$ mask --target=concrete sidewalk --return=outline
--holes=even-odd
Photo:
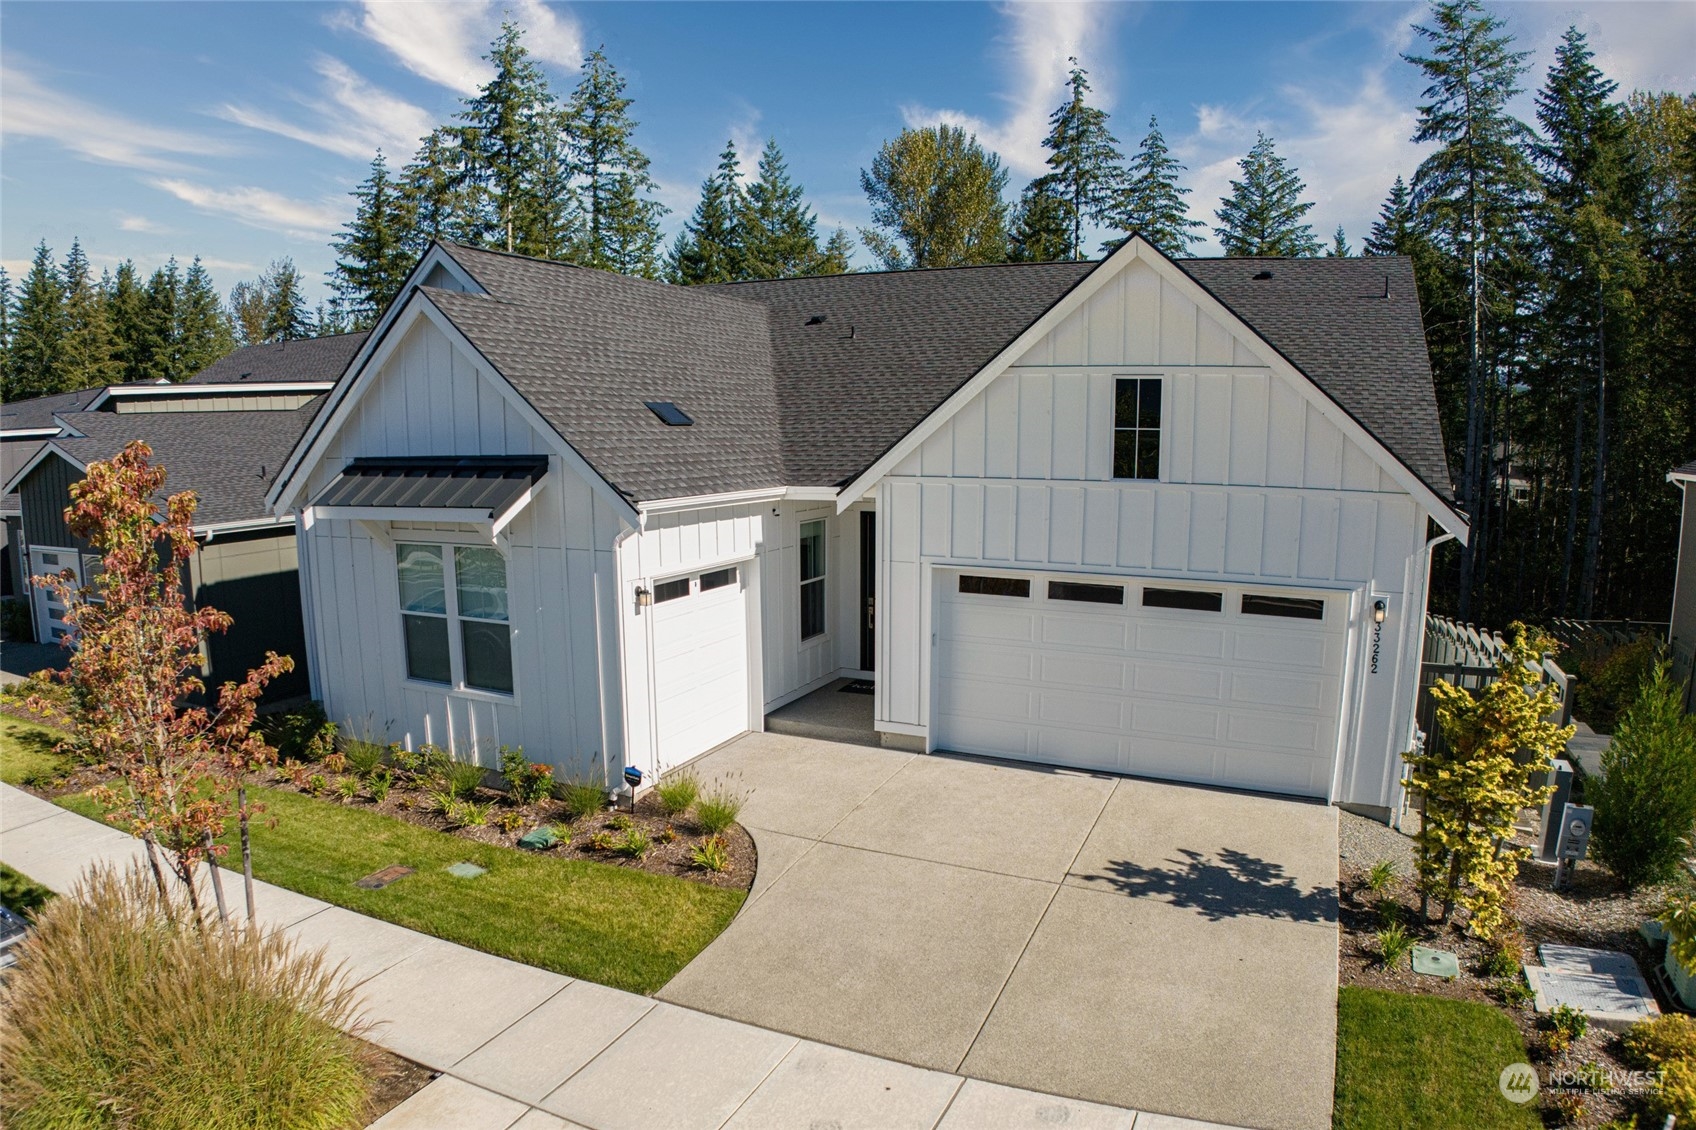
[[[567,1130],[746,1130],[830,1125],[841,1130],[1011,1130],[1062,1125],[1090,1130],[1200,1130],[1208,1124],[1086,1103],[880,1059],[517,964],[260,883],[258,895],[262,921],[340,960],[362,993],[372,1042],[442,1073],[440,1077],[377,1122],[377,1130]],[[86,867],[98,861],[124,862],[141,857],[140,845],[127,835],[0,784],[0,860],[47,886],[65,892]]]

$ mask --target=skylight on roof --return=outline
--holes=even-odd
[[[646,407],[656,415],[665,425],[675,427],[687,427],[693,424],[693,419],[671,402],[661,401],[644,402]]]

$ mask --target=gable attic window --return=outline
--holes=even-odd
[[[673,403],[664,401],[645,402],[645,406],[668,427],[684,427],[691,426],[694,421]]]
[[[1120,378],[1116,380],[1115,399],[1113,477],[1120,479],[1158,479],[1160,467],[1160,435],[1162,390],[1160,377],[1144,378]]]

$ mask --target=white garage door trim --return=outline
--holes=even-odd
[[[1348,640],[1348,592],[1132,577],[950,567],[935,569],[934,748],[1215,785],[1319,797],[1330,795],[1340,743]],[[1110,597],[1122,591],[1123,604],[1052,598],[1049,584],[1097,586],[1071,595]],[[985,578],[981,592],[961,592],[961,577]],[[1145,606],[1145,588],[1156,603],[1203,605],[1197,608]],[[1321,611],[1317,621],[1289,613]]]
[[[749,579],[747,562],[736,562],[654,581],[649,633],[653,686],[653,729],[657,762],[661,770],[676,766],[750,729]]]

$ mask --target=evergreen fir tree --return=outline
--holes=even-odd
[[[584,60],[581,78],[566,108],[566,134],[568,149],[579,184],[584,230],[575,258],[584,265],[653,278],[658,271],[659,221],[667,210],[650,196],[656,186],[649,172],[650,161],[633,142],[636,125],[629,112],[632,100],[624,96],[625,82],[599,48]]]
[[[8,402],[65,391],[61,378],[60,361],[66,330],[63,281],[50,249],[43,240],[36,247],[31,267],[20,288],[15,309],[7,375],[8,383],[1,398]]]
[[[548,167],[561,123],[544,74],[522,43],[522,29],[507,21],[485,57],[495,73],[458,114],[457,136],[465,157],[463,166],[468,187],[474,194],[470,215],[461,214],[462,225],[478,234],[485,245],[525,254],[540,255],[554,248],[562,200],[548,195],[560,193],[562,185]]]
[[[118,266],[112,277],[105,282],[105,303],[113,337],[114,359],[117,366],[117,382],[128,383],[143,380],[151,367],[152,345],[146,308],[146,295],[133,262],[127,259]]]
[[[1334,233],[1332,243],[1325,253],[1325,257],[1340,258],[1352,257],[1353,253],[1348,243],[1344,227],[1339,224]]]
[[[471,186],[463,148],[455,130],[442,125],[424,138],[412,162],[403,169],[401,184],[403,207],[412,221],[408,249],[415,260],[433,240],[475,242],[480,234],[474,222],[468,225],[466,217],[476,218],[477,191]]]
[[[1155,117],[1150,116],[1149,128],[1127,170],[1126,183],[1110,223],[1123,233],[1137,232],[1166,254],[1176,257],[1187,256],[1192,244],[1200,238],[1193,230],[1206,228],[1201,221],[1191,219],[1184,198],[1191,190],[1178,183],[1178,174],[1185,172],[1185,166],[1171,156]],[[1104,250],[1118,245],[1110,242]]]
[[[177,309],[177,337],[179,352],[179,367],[173,379],[184,380],[225,356],[235,348],[233,329],[209,273],[197,255],[183,277]]]
[[[174,256],[151,276],[142,294],[142,338],[147,359],[137,378],[146,381],[179,381],[192,374],[184,370],[181,353],[181,316],[182,282],[180,269]]]
[[[1108,126],[1108,113],[1087,103],[1086,96],[1090,89],[1086,72],[1073,56],[1068,81],[1071,96],[1049,116],[1050,130],[1042,145],[1050,152],[1046,162],[1052,171],[1043,177],[1044,191],[1060,202],[1067,222],[1067,258],[1082,258],[1082,230],[1085,223],[1108,223],[1122,195],[1125,178],[1122,153]]]
[[[667,274],[672,281],[687,285],[736,281],[745,278],[741,217],[745,207],[738,156],[733,141],[727,143],[715,172],[703,182],[701,200],[678,236],[668,259]]]
[[[0,391],[9,388],[10,354],[12,334],[14,294],[10,273],[0,265]]]
[[[312,321],[307,313],[302,276],[289,256],[274,261],[260,282],[266,294],[266,313],[263,331],[265,341],[285,341],[311,337],[314,333]]]
[[[746,278],[780,278],[821,273],[821,251],[818,243],[816,217],[804,201],[802,187],[792,181],[776,139],[768,139],[759,161],[757,175],[745,193],[744,208],[739,223],[746,260]]]
[[[905,130],[881,147],[870,168],[861,170],[861,185],[869,200],[874,228],[860,230],[861,240],[887,270],[1004,262],[1008,254],[1007,207],[1002,198],[1008,175],[997,157],[958,126],[942,125]]]
[[[1411,194],[1403,178],[1398,175],[1385,202],[1381,207],[1378,220],[1374,223],[1364,244],[1364,254],[1371,256],[1385,256],[1412,253],[1412,243],[1418,235],[1418,225]]]
[[[1485,12],[1477,0],[1443,0],[1433,6],[1431,24],[1415,28],[1431,54],[1406,56],[1429,80],[1413,140],[1438,146],[1418,167],[1413,181],[1413,197],[1424,225],[1464,281],[1464,379],[1440,365],[1438,373],[1439,399],[1462,400],[1465,425],[1459,505],[1478,520],[1489,510],[1493,476],[1485,471],[1492,440],[1485,435],[1500,392],[1493,359],[1511,348],[1504,331],[1518,304],[1509,284],[1523,270],[1516,262],[1524,253],[1524,211],[1533,178],[1526,154],[1528,131],[1507,109],[1518,92],[1527,54],[1515,51],[1500,19]],[[1479,551],[1487,539],[1476,528],[1461,551],[1457,613],[1464,620],[1471,617]],[[1452,395],[1457,383],[1465,390],[1458,398]]]
[[[838,227],[833,232],[822,249],[815,269],[812,273],[818,275],[845,274],[852,271],[851,263],[853,251],[852,239],[844,228]]]
[[[268,316],[268,299],[261,280],[245,281],[238,282],[232,289],[229,298],[229,308],[238,343],[244,346],[258,344],[265,340],[265,328]]]
[[[1301,221],[1314,204],[1300,199],[1307,189],[1298,175],[1275,151],[1273,139],[1259,132],[1255,145],[1239,163],[1243,179],[1231,181],[1231,194],[1223,199],[1216,215],[1221,225],[1213,229],[1228,256],[1317,256],[1321,247],[1310,226]]]
[[[1039,178],[1025,187],[1013,218],[1008,258],[1017,262],[1045,262],[1068,258],[1071,249],[1072,231],[1068,205],[1053,193],[1047,178]]]
[[[103,386],[116,380],[121,369],[114,359],[114,344],[105,301],[79,240],[74,238],[62,269],[64,334],[57,364],[59,385],[66,390]]]
[[[330,275],[332,287],[343,302],[354,327],[370,329],[383,309],[398,293],[416,258],[412,234],[413,224],[411,207],[399,185],[390,176],[384,156],[380,150],[371,162],[369,176],[352,194],[357,201],[355,216],[330,243],[338,259]]]
[[[541,138],[533,161],[529,190],[519,198],[515,223],[522,237],[516,249],[522,253],[553,260],[569,260],[582,241],[582,217],[575,186],[564,112],[556,108],[550,115],[550,125]]]

